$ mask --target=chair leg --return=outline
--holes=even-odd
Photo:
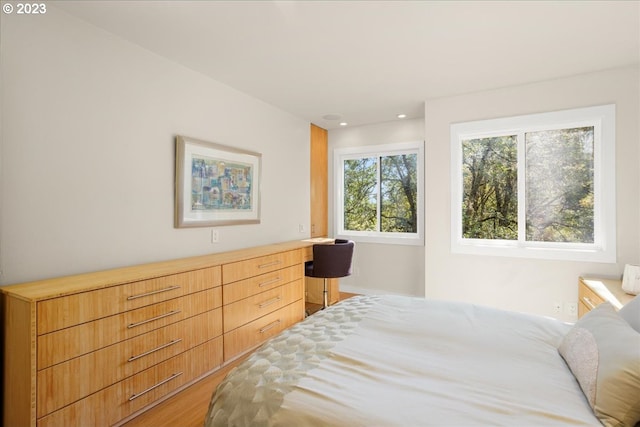
[[[325,277],[323,280],[323,305],[322,309],[324,309],[328,307],[328,295],[327,280]]]

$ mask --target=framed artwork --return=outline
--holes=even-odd
[[[228,225],[260,223],[260,186],[261,154],[236,148],[177,135],[176,143],[175,223],[175,227],[206,227]]]

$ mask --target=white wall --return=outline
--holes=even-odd
[[[364,293],[391,293],[418,296],[424,296],[424,246],[374,244],[370,243],[356,243],[353,264],[353,275],[340,280],[341,291]],[[424,119],[402,120],[371,125],[337,129],[328,131],[329,165],[329,225],[330,235],[335,232],[334,221],[334,205],[333,152],[335,148],[373,145],[424,140]]]
[[[1,15],[1,99],[0,194],[0,284],[5,284],[208,253],[307,237],[298,233],[298,223],[309,229],[309,123],[163,58],[79,20],[49,4],[46,15],[36,16]],[[219,227],[220,243],[211,244],[209,228],[181,229],[173,228],[174,140],[180,134],[262,153],[262,221],[260,225]]]
[[[640,135],[639,130],[640,98],[639,72],[637,68],[626,68],[492,91],[426,101],[425,109],[426,161],[426,284],[425,293],[427,297],[454,300],[461,300],[503,308],[559,317],[553,314],[552,302],[577,302],[577,276],[582,275],[620,276],[625,263],[640,263],[639,214],[639,182]],[[617,264],[606,264],[533,260],[452,254],[450,250],[450,123],[487,119],[597,105],[615,103],[617,108],[616,126],[617,232]],[[566,320],[576,320],[565,313],[562,317]]]

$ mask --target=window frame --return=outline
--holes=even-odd
[[[334,214],[335,234],[337,238],[350,239],[357,242],[391,244],[408,245],[424,245],[424,140],[407,142],[365,146],[335,148],[333,151],[334,165],[333,173],[334,177]],[[398,155],[403,154],[416,154],[417,159],[417,233],[369,231],[344,230],[344,160],[368,157],[381,157]],[[378,213],[380,208],[380,182],[378,182]]]
[[[611,263],[616,263],[616,237],[615,104],[598,106],[494,119],[450,124],[451,150],[451,253],[543,259]],[[594,243],[532,242],[526,242],[526,220],[525,164],[524,135],[528,132],[575,128],[587,126],[594,126]],[[474,138],[480,138],[506,135],[518,135],[517,169],[518,217],[518,240],[471,239],[462,237],[462,204],[464,193],[463,183],[462,152],[462,141]]]

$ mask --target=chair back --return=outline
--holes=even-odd
[[[351,273],[351,267],[354,248],[354,241],[336,239],[335,244],[318,244],[313,246],[313,265],[312,270],[309,275],[313,277],[328,278],[336,278],[349,276]]]

